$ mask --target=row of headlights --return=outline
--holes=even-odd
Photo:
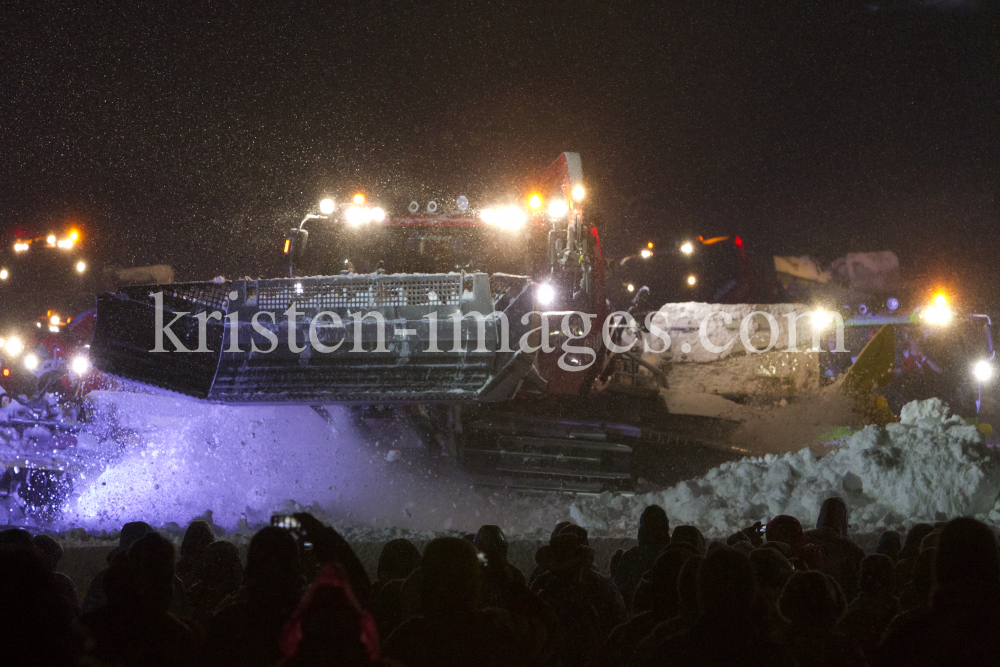
[[[7,339],[0,338],[0,349],[9,357],[17,358],[24,350],[24,344],[17,336],[13,336]],[[89,358],[85,355],[77,355],[70,361],[70,369],[73,374],[81,377],[87,375],[90,370],[90,365]],[[33,353],[29,353],[24,356],[23,361],[24,366],[27,370],[32,371],[36,370],[40,366],[41,361],[37,355]]]

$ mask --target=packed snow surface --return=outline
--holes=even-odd
[[[841,446],[819,458],[809,447],[793,453],[752,457],[718,466],[701,478],[687,481],[665,490],[630,497],[605,495],[595,499],[579,499],[572,505],[572,516],[578,523],[599,532],[619,532],[635,525],[641,510],[650,503],[664,506],[673,524],[690,523],[719,536],[784,513],[800,518],[807,526],[816,519],[822,500],[836,495],[844,498],[851,510],[851,530],[861,532],[906,527],[915,522],[937,520],[971,514],[994,525],[1000,524],[1000,457],[984,445],[979,431],[958,417],[948,417],[948,407],[937,399],[909,403],[902,411],[900,422],[882,428],[870,425],[847,439]]]
[[[702,477],[649,493],[589,496],[523,494],[472,486],[448,459],[429,465],[404,431],[393,431],[392,424],[368,433],[356,427],[347,408],[330,406],[331,420],[325,421],[309,407],[236,407],[212,405],[176,396],[118,393],[96,395],[99,409],[133,434],[129,444],[102,474],[77,481],[76,492],[51,530],[113,531],[129,520],[145,520],[155,525],[184,524],[210,510],[213,523],[227,531],[246,532],[266,522],[272,512],[283,513],[306,507],[346,533],[377,539],[402,531],[408,534],[474,531],[486,522],[501,525],[509,535],[546,535],[557,521],[571,518],[597,535],[634,537],[639,515],[647,504],[663,505],[673,525],[694,524],[716,538],[779,514],[792,514],[811,527],[824,498],[841,495],[851,508],[852,530],[864,532],[971,514],[1000,526],[1000,457],[985,446],[977,429],[948,414],[947,406],[935,399],[907,404],[897,425],[864,428],[820,458],[812,449],[747,458],[714,468]],[[9,520],[29,521],[10,512]]]

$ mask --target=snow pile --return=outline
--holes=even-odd
[[[719,466],[701,478],[687,481],[665,490],[631,497],[606,494],[596,498],[576,500],[570,510],[577,523],[600,534],[633,530],[645,505],[662,504],[674,525],[692,524],[716,536],[729,534],[760,520],[767,520],[782,513],[798,517],[807,528],[814,523],[823,499],[839,495],[849,504],[852,531],[867,532],[891,528],[905,528],[914,522],[939,520],[969,514],[993,524],[1000,524],[1000,456],[986,448],[976,427],[965,424],[959,417],[948,417],[948,407],[938,399],[911,402],[903,408],[900,423],[881,428],[871,425],[847,439],[839,449],[819,458],[809,448],[793,453],[747,458]]]

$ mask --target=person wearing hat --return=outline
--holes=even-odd
[[[614,628],[627,620],[628,616],[622,597],[613,583],[591,567],[596,552],[588,543],[588,531],[578,526],[570,525],[565,527],[536,552],[536,563],[546,571],[532,584],[531,589],[552,607],[562,623],[565,635],[563,660],[568,664],[577,664],[596,655]]]
[[[76,586],[72,579],[63,573],[56,572],[57,565],[63,554],[63,548],[51,535],[41,534],[32,537],[32,544],[41,556],[46,566],[52,574],[53,581],[65,601],[72,618],[76,618],[80,615],[81,607]]]
[[[640,517],[638,531],[638,544],[625,552],[617,565],[613,580],[624,600],[627,608],[631,610],[634,593],[644,573],[651,569],[657,558],[664,548],[669,545],[671,539],[669,521],[664,509],[657,505],[650,505],[645,508]]]

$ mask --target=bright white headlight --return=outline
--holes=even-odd
[[[555,289],[550,283],[543,283],[536,289],[536,297],[539,303],[543,305],[549,305],[554,301],[555,295]]]
[[[24,364],[25,368],[31,371],[35,370],[39,364],[39,359],[34,353],[30,353],[24,357]]]
[[[568,204],[563,199],[555,199],[550,202],[548,210],[549,215],[554,218],[560,218],[565,217],[569,210]]]
[[[348,223],[354,226],[358,226],[368,220],[368,212],[360,207],[356,206],[349,206],[345,212],[345,217]]]
[[[23,350],[23,344],[18,337],[11,337],[7,342],[5,347],[8,353],[12,356],[16,356],[20,354]]]
[[[812,312],[811,317],[812,323],[814,328],[821,330],[834,323],[835,317],[833,312],[824,310],[817,310]]]
[[[335,203],[332,199],[326,198],[321,201],[319,206],[321,213],[325,215],[329,215],[333,213],[335,209]]]
[[[501,228],[513,230],[523,227],[526,221],[526,215],[522,210],[515,206],[510,206],[493,209],[485,209],[480,212],[480,216],[483,221],[487,223]]]
[[[80,355],[75,357],[74,357],[71,363],[71,369],[74,374],[81,377],[87,374],[90,369],[90,364],[89,359],[85,356]]]
[[[975,378],[981,382],[987,382],[991,380],[994,374],[994,370],[993,365],[989,362],[984,360],[976,363],[973,367],[973,374]]]

